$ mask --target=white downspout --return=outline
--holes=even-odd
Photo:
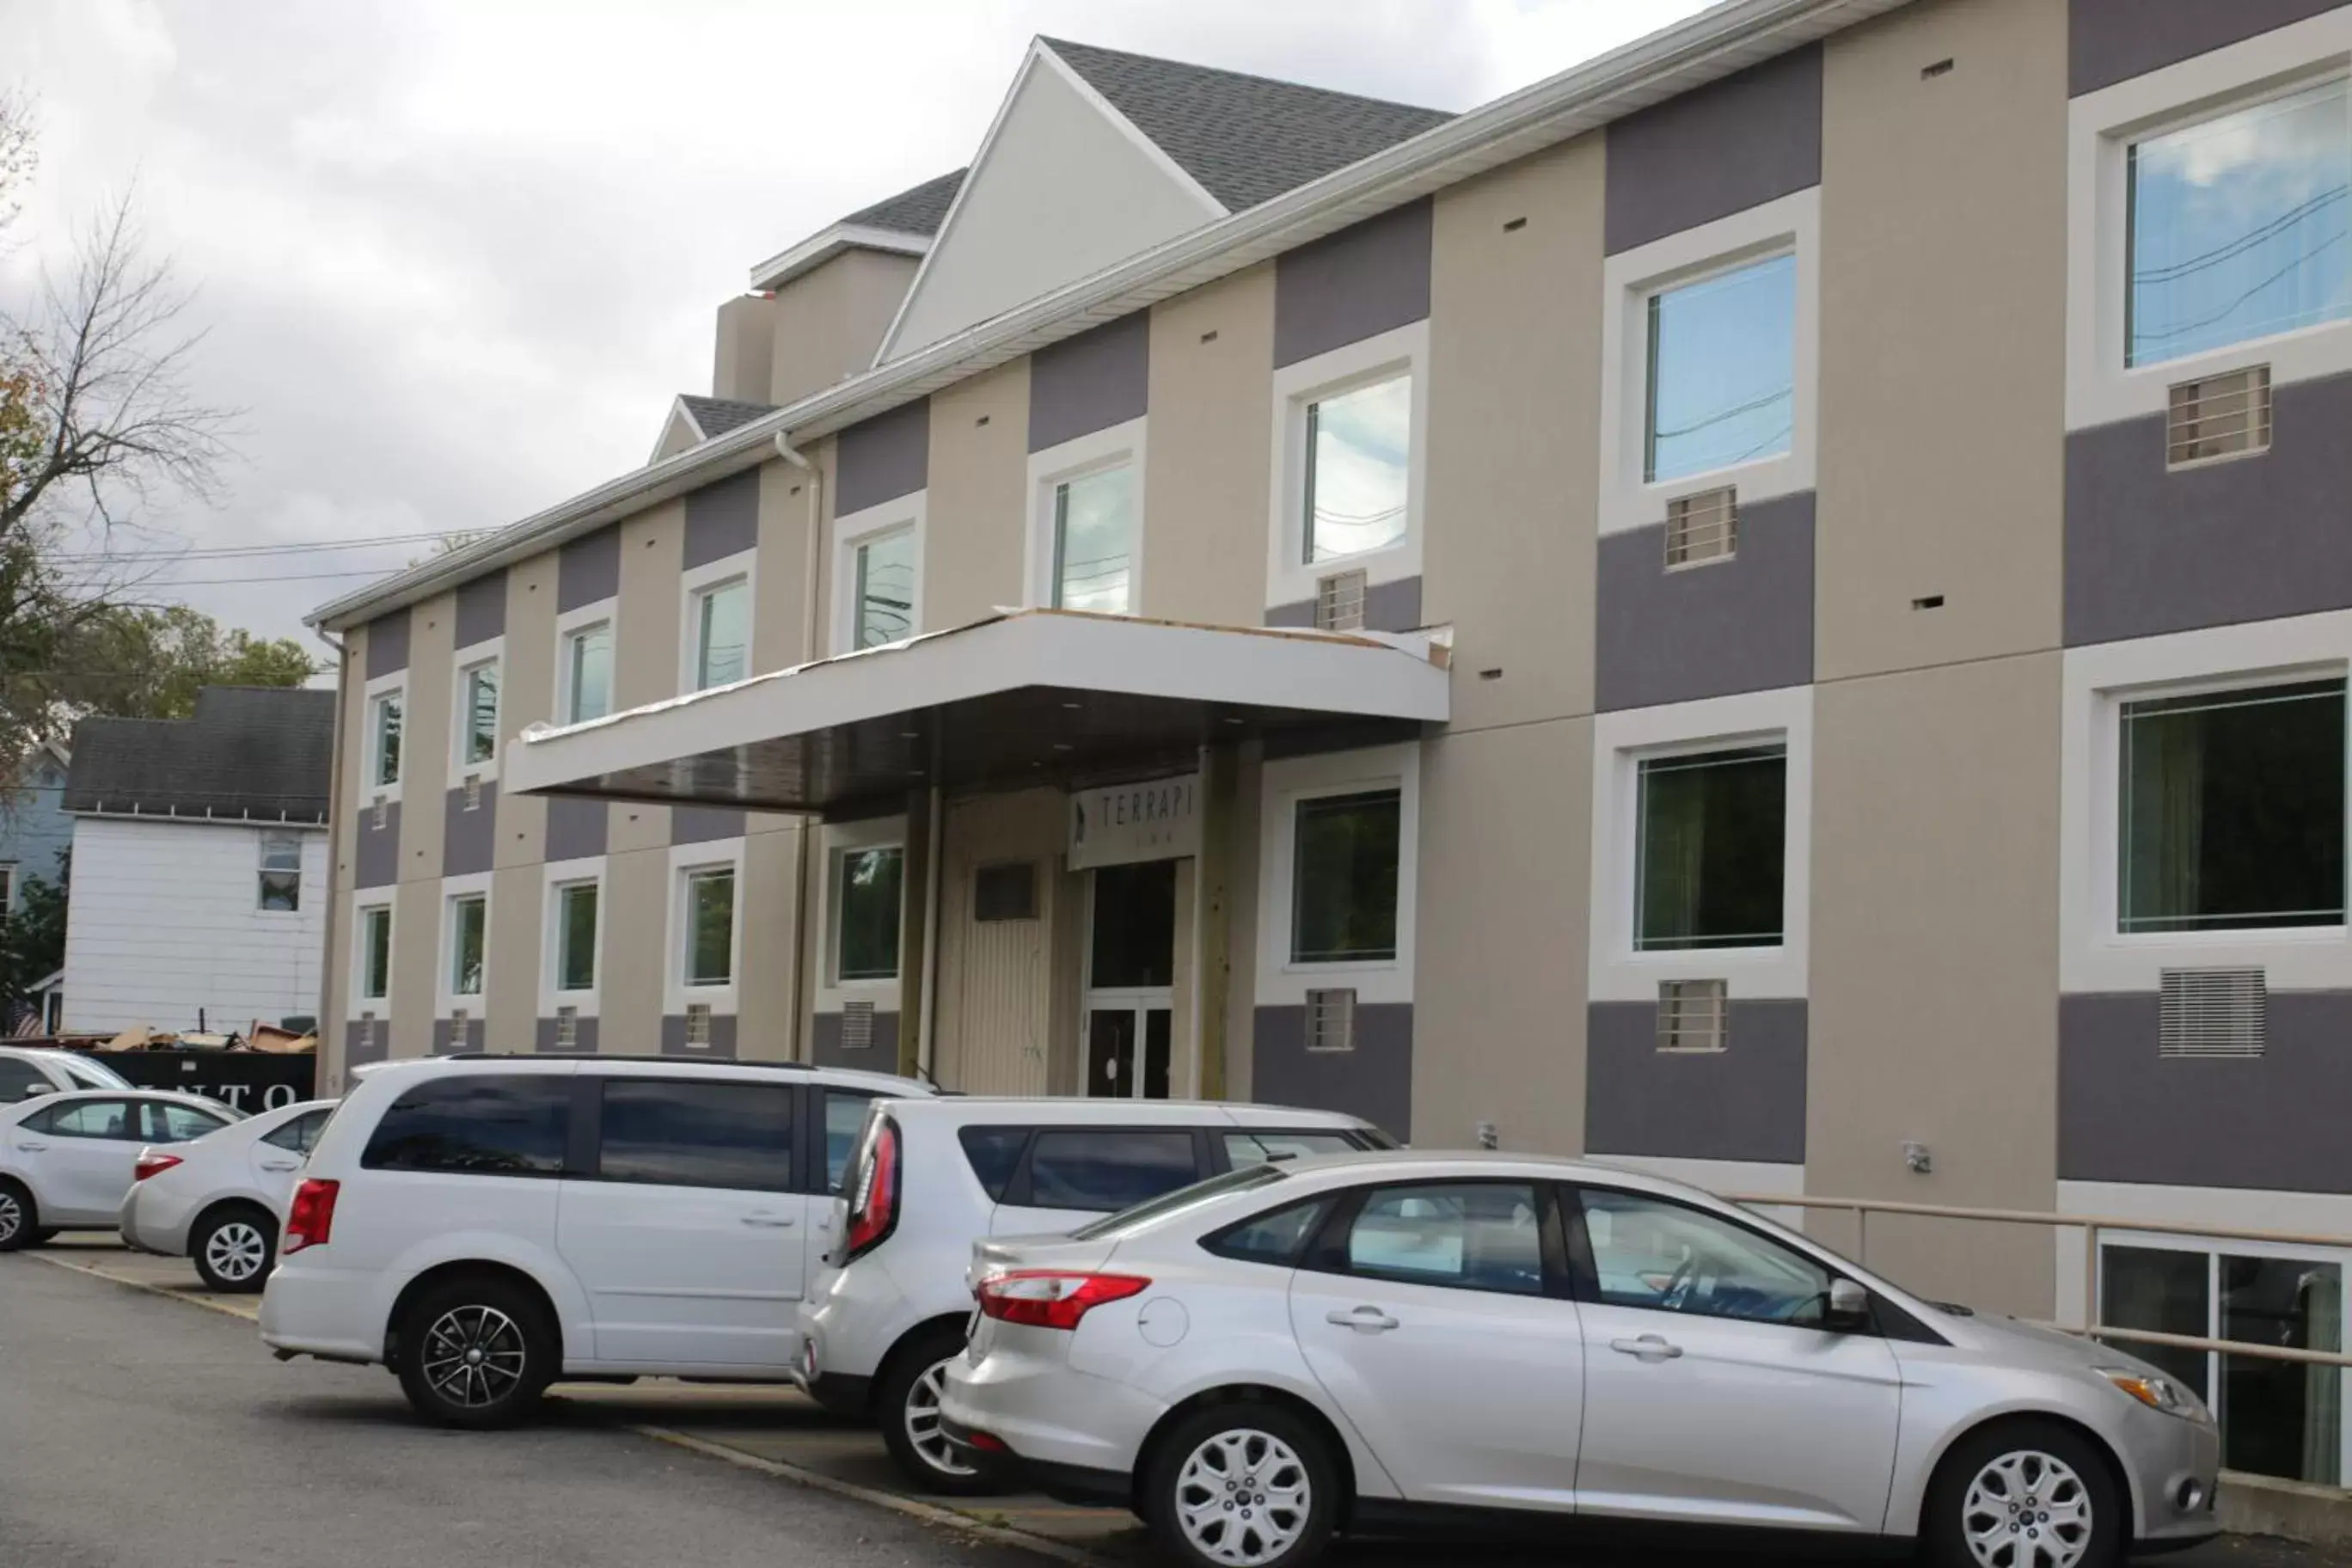
[[[809,914],[811,832],[808,814],[798,814],[795,826],[795,952],[793,956],[790,1031],[792,1060],[806,1062],[814,1057],[810,1035],[808,968],[812,962],[822,962],[822,933],[810,933],[804,929]],[[812,663],[816,657],[822,470],[789,444],[789,432],[779,431],[772,439],[777,455],[804,472],[808,500],[805,528],[803,626],[800,664]]]

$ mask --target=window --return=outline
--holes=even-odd
[[[369,775],[373,786],[381,788],[394,785],[400,781],[403,714],[403,692],[395,689],[373,699],[370,729],[372,739],[372,761]]]
[[[836,915],[837,927],[836,979],[841,982],[888,980],[898,977],[903,849],[898,846],[847,850],[841,858],[838,872]]]
[[[303,853],[302,840],[298,835],[263,835],[259,837],[258,909],[267,911],[294,911],[299,909]]]
[[[374,906],[360,910],[360,929],[359,995],[365,1000],[383,1000],[388,994],[390,971],[393,911],[389,906]]]
[[[1073,1239],[1087,1240],[1123,1238],[1148,1226],[1240,1192],[1270,1185],[1286,1178],[1277,1167],[1262,1165],[1222,1173],[1213,1177],[1172,1188],[1142,1202],[1077,1226],[1068,1233]]]
[[[496,758],[500,672],[497,660],[478,663],[466,668],[460,675],[460,725],[458,760],[461,767],[488,763]]]
[[[734,889],[734,871],[730,867],[688,871],[685,880],[686,941],[684,984],[688,986],[723,986],[732,983]]]
[[[1039,1132],[1030,1159],[1031,1206],[1108,1212],[1120,1211],[1194,1182],[1199,1175],[1192,1134],[1186,1131],[1156,1131],[1049,1130]]]
[[[1832,1274],[1821,1263],[1730,1220],[1664,1199],[1631,1193],[1586,1188],[1581,1203],[1592,1278],[1584,1283],[1593,1298],[1609,1305],[1799,1325],[1819,1322],[1826,1308]]]
[[[2139,141],[2128,149],[2126,363],[2131,366],[2178,358],[2352,316],[2352,252],[2346,245],[2352,192],[2352,123],[2347,81],[2341,78]]]
[[[992,1127],[978,1126],[961,1129],[958,1137],[974,1175],[993,1202],[1002,1202],[1017,1168],[1032,1131],[1025,1127]]]
[[[1123,615],[1133,611],[1132,573],[1137,527],[1135,473],[1129,464],[1057,483],[1054,494],[1053,606]]]
[[[1645,482],[1660,482],[1787,454],[1793,435],[1796,363],[1797,258],[1785,253],[1650,295],[1647,305],[1647,398],[1643,466]]]
[[[567,722],[578,723],[605,716],[612,710],[614,643],[612,622],[601,621],[567,634],[563,648],[563,679],[566,696],[565,715]]]
[[[915,531],[909,527],[868,537],[855,546],[851,605],[851,649],[859,649],[901,640],[914,631],[914,592],[917,566]]]
[[[1396,957],[1401,815],[1401,791],[1389,789],[1313,798],[1297,803],[1295,820],[1292,963],[1309,963],[1391,961]]]
[[[470,894],[453,897],[448,902],[450,934],[448,983],[451,994],[457,996],[478,996],[482,994],[487,929],[487,895]]]
[[[146,1104],[147,1137],[151,1142],[175,1143],[197,1139],[229,1124],[228,1120],[196,1108],[172,1102],[152,1101]]]
[[[2125,701],[2120,719],[2119,927],[2125,932],[2158,932],[2343,924],[2345,919],[2346,681],[2336,679]]]
[[[506,1075],[453,1072],[416,1084],[403,1092],[377,1123],[362,1155],[362,1168],[469,1173],[552,1176],[562,1173],[569,1134],[572,1079],[568,1077],[537,1074]]]
[[[973,919],[980,923],[1038,919],[1034,862],[1020,861],[980,867],[974,873]]]
[[[875,1096],[836,1089],[824,1090],[824,1121],[825,1140],[825,1192],[838,1194],[844,1187],[848,1162],[863,1129]]]
[[[1780,945],[1783,940],[1786,768],[1786,745],[1772,745],[1644,759],[1639,764],[1635,948],[1643,951]]]
[[[0,863],[0,918],[5,918],[14,908],[18,867],[13,863]]]
[[[319,1137],[332,1112],[330,1108],[305,1111],[264,1135],[262,1142],[289,1151],[308,1154],[315,1146]]]
[[[83,1100],[46,1110],[26,1120],[25,1125],[58,1137],[145,1142],[139,1105],[123,1100]]]
[[[28,1090],[46,1092],[52,1087],[47,1076],[29,1063],[20,1058],[0,1057],[0,1107],[26,1099]]]
[[[1202,1244],[1209,1252],[1229,1258],[1286,1267],[1295,1263],[1301,1248],[1328,1209],[1328,1200],[1318,1199],[1296,1205],[1249,1219],[1204,1239]]]
[[[791,1188],[793,1090],[782,1085],[615,1079],[603,1084],[598,1175],[607,1181],[782,1192]]]
[[[1261,1131],[1230,1132],[1222,1135],[1227,1162],[1234,1167],[1343,1152],[1364,1147],[1347,1134],[1336,1131],[1287,1131],[1269,1130]]]
[[[1540,1212],[1535,1186],[1524,1182],[1423,1184],[1376,1189],[1368,1194],[1345,1238],[1345,1272],[1411,1283],[1529,1295],[1541,1294],[1544,1288]]]
[[[561,884],[555,889],[555,990],[566,993],[591,992],[596,985],[600,885],[594,881]]]
[[[1311,565],[1391,547],[1404,541],[1408,524],[1412,380],[1408,373],[1311,402],[1307,408],[1303,561]]]
[[[738,577],[698,593],[694,599],[694,689],[703,689],[737,681],[748,675],[751,632],[751,587],[747,579]]]

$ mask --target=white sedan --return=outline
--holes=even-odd
[[[65,1229],[113,1229],[144,1145],[182,1144],[244,1119],[244,1113],[205,1097],[172,1091],[105,1089],[51,1094],[0,1108],[0,1252],[39,1244]]]
[[[142,1251],[190,1258],[206,1285],[216,1291],[259,1291],[274,1261],[279,1230],[302,1164],[336,1103],[318,1100],[268,1110],[186,1143],[144,1149],[139,1156],[135,1182],[121,1201],[118,1220],[124,1242]]]

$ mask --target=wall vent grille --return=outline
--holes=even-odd
[[[384,829],[388,823],[388,803],[386,798],[379,796],[373,803],[373,829],[381,831]]]
[[[712,1009],[709,1003],[690,1003],[686,1006],[685,1020],[685,1044],[688,1048],[708,1049],[712,1045]]]
[[[2166,969],[2161,973],[2159,1056],[2168,1058],[2242,1058],[2263,1056],[2266,1042],[2267,986],[2265,971],[2260,968]]]
[[[1727,487],[1677,498],[1668,501],[1664,542],[1664,566],[1669,572],[1731,559],[1737,552],[1738,526],[1736,489]]]
[[[1664,1053],[1721,1052],[1727,1047],[1727,984],[1722,979],[1661,981],[1656,1022],[1656,1048]]]
[[[2272,446],[2273,398],[2270,366],[2263,364],[2174,384],[2168,395],[2167,467],[2174,468],[2261,454]]]
[[[845,1002],[842,1012],[841,1043],[844,1050],[864,1050],[872,1048],[874,1039],[875,1005],[869,1000]]]
[[[576,1049],[578,1043],[578,1010],[577,1006],[565,1005],[557,1007],[555,1014],[554,1044],[558,1049]]]
[[[1328,574],[1318,579],[1314,624],[1318,629],[1335,631],[1360,630],[1365,626],[1366,573],[1360,569]]]
[[[1355,1049],[1357,991],[1353,988],[1320,988],[1308,990],[1306,994],[1306,1049],[1318,1052],[1344,1052]]]
[[[363,1012],[360,1016],[360,1048],[373,1052],[377,1047],[379,1042],[378,1016],[372,1012]]]
[[[480,774],[467,774],[465,779],[463,809],[467,811],[477,811],[480,808],[482,800],[482,780]]]

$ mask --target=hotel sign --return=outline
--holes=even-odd
[[[1070,868],[1076,869],[1197,855],[1199,847],[1199,773],[1076,792],[1070,796]]]

